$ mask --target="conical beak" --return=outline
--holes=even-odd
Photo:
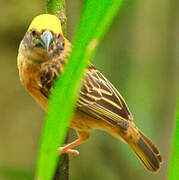
[[[45,48],[47,52],[50,46],[53,41],[53,36],[51,32],[47,30],[48,31],[43,32],[42,36],[41,34],[40,36],[39,43],[38,44],[42,46],[43,48],[44,46],[44,50]]]

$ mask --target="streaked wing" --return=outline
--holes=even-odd
[[[102,119],[106,121],[111,124],[115,125],[117,124],[121,126],[122,128],[126,128],[130,125],[129,124],[128,120],[132,120],[132,116],[124,100],[120,94],[106,78],[92,65],[91,64],[85,74],[81,88],[78,103],[78,109],[98,119]]]
[[[42,94],[47,98],[49,98],[50,93],[52,89],[54,83],[55,83],[57,76],[59,76],[59,73],[62,72],[63,69],[60,63],[58,62],[53,61],[51,62],[46,62],[41,65],[41,67],[39,75],[39,88]]]

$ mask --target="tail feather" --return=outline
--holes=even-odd
[[[161,155],[158,149],[155,145],[155,144],[150,141],[141,131],[137,130],[139,134],[139,137],[137,141],[131,141],[127,142],[129,145],[133,150],[139,158],[144,165],[149,171],[156,172],[160,169],[160,164],[162,161]]]
[[[139,132],[142,137],[149,145],[158,158],[158,159],[160,163],[162,162],[162,158],[159,150],[154,143],[152,143],[150,139],[145,136],[140,130]]]

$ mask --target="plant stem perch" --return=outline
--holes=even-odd
[[[66,20],[67,22],[66,13],[66,5],[65,0],[46,0],[46,12],[50,14],[54,14],[60,19],[62,26],[63,32],[66,36]],[[68,180],[69,178],[69,156],[66,154],[62,154],[59,158],[58,163],[56,168],[56,172],[54,176],[54,180]],[[66,137],[65,143],[69,142],[68,141],[68,137]]]

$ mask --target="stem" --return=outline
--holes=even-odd
[[[60,20],[61,21],[62,29],[65,36],[66,34],[66,27],[67,23],[66,12],[66,5],[65,0],[45,0],[46,2],[46,11],[47,13],[56,15]],[[68,180],[69,178],[69,156],[67,154],[64,154],[60,155],[56,169],[56,174],[55,172],[54,180]],[[65,141],[65,143],[68,143],[68,134]]]
[[[59,159],[58,161],[58,165],[57,166],[55,175],[53,180],[68,180],[69,178],[69,156],[66,154],[62,154]]]
[[[56,15],[61,21],[62,27],[64,34],[66,34],[66,20],[67,22],[66,13],[66,5],[65,0],[45,0],[46,4],[46,11],[47,13]]]

